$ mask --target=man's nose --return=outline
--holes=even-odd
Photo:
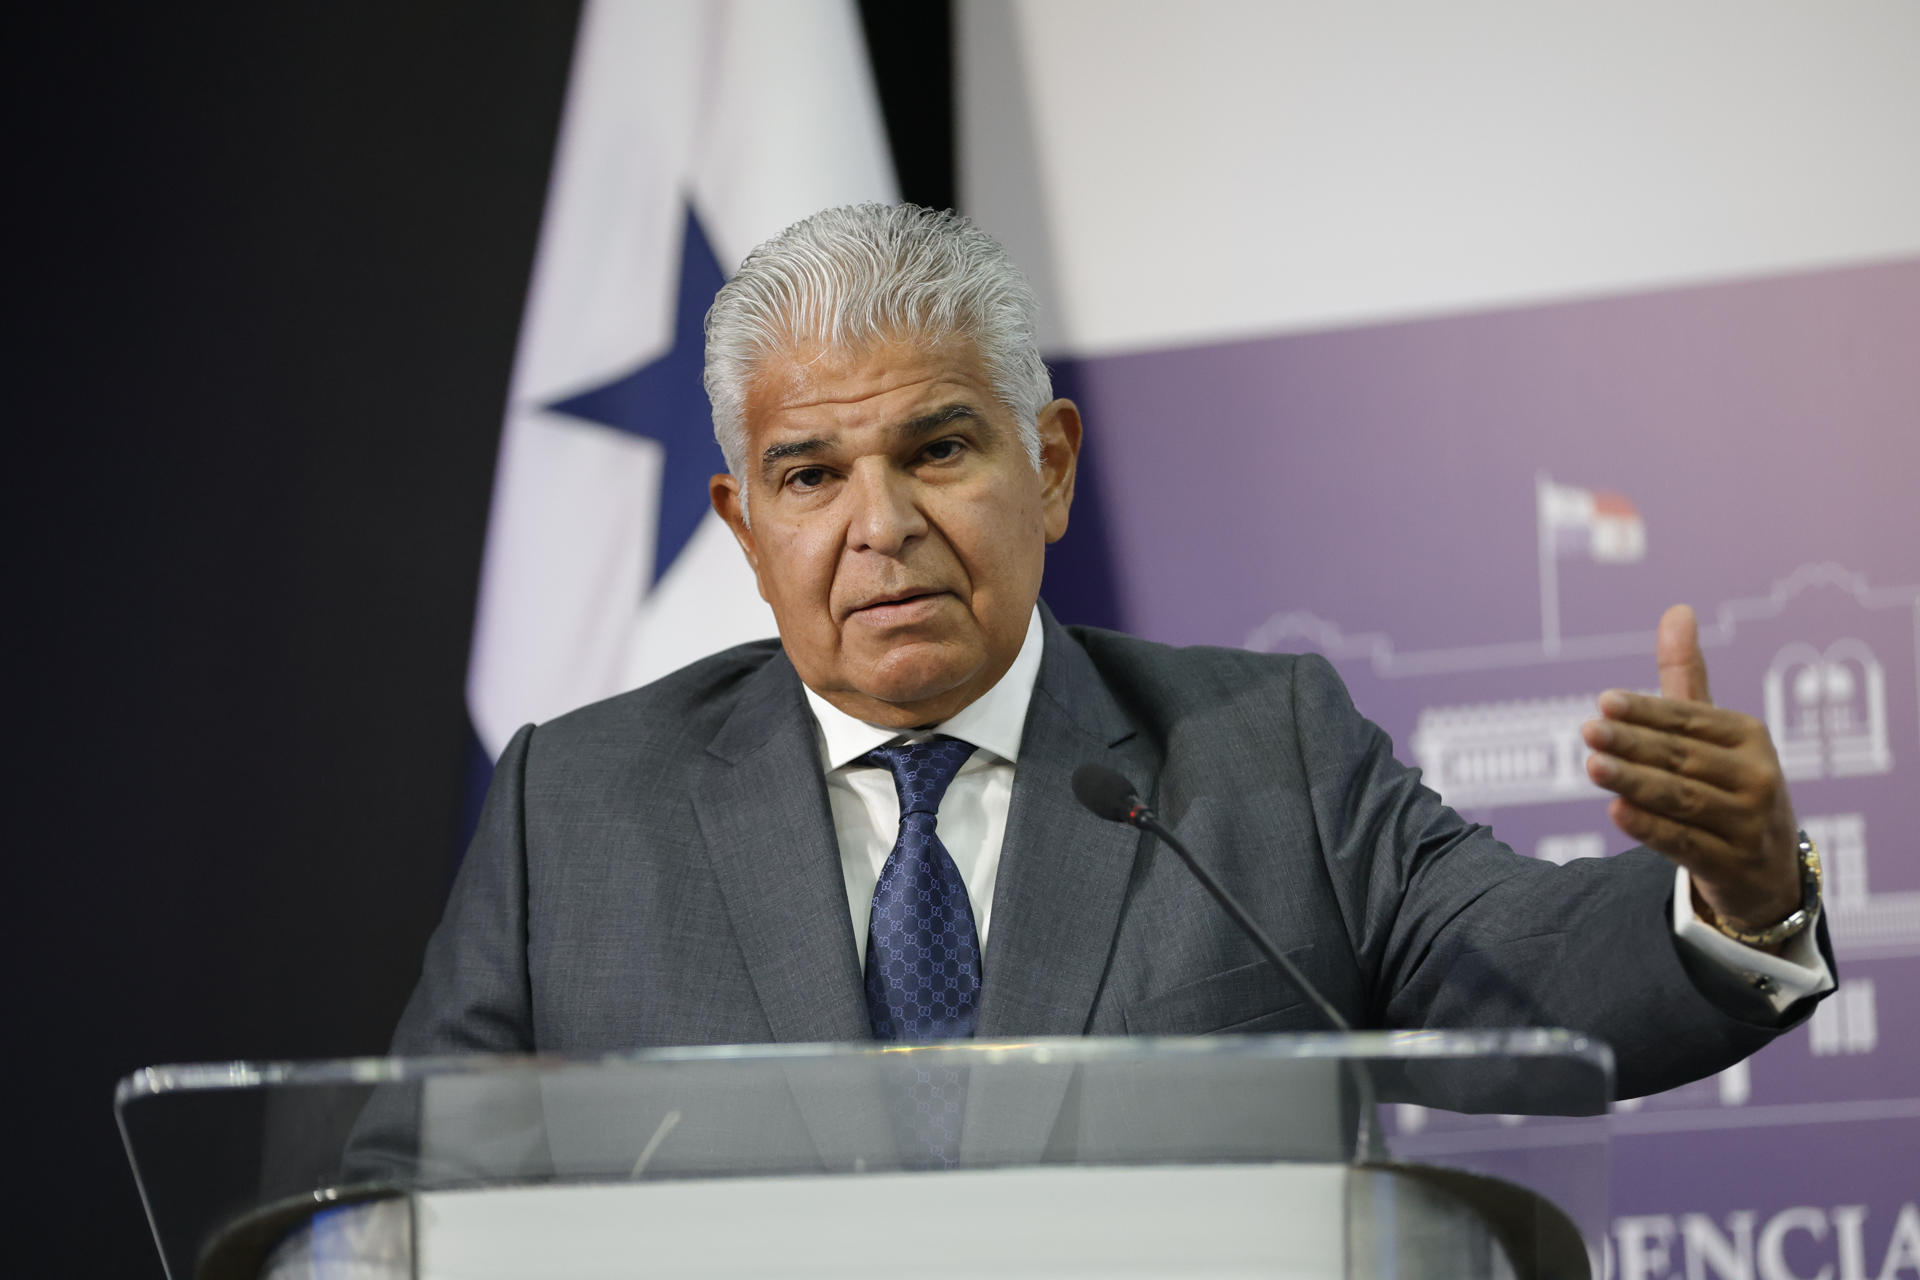
[[[926,519],[916,503],[912,478],[874,459],[875,465],[856,467],[850,477],[848,496],[854,503],[848,530],[849,547],[858,550],[869,550],[888,555],[898,555],[913,539],[927,531]]]

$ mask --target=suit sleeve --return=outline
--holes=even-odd
[[[1371,1020],[1392,1027],[1565,1027],[1607,1042],[1615,1049],[1619,1097],[1664,1090],[1722,1069],[1751,1053],[1811,1012],[1812,999],[1776,1016],[1765,1001],[1726,982],[1698,983],[1676,948],[1670,924],[1672,864],[1646,848],[1557,866],[1516,855],[1484,826],[1465,822],[1393,756],[1388,735],[1359,714],[1330,664],[1314,654],[1296,662],[1293,691],[1295,723],[1319,840],[1355,951],[1371,986]]]
[[[534,727],[526,725],[514,736],[498,760],[473,840],[460,867],[443,918],[428,942],[422,973],[396,1028],[391,1051],[397,1057],[476,1052],[509,1053],[535,1050],[527,951],[528,907],[524,810],[526,760]]]

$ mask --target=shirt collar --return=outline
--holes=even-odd
[[[1017,760],[1028,707],[1037,678],[1044,646],[1044,633],[1037,605],[1031,615],[1023,645],[1008,671],[992,688],[947,720],[936,725],[924,735],[907,735],[896,729],[873,725],[845,714],[803,683],[803,689],[814,720],[823,762],[828,771],[845,766],[875,748],[904,736],[943,735],[958,738],[1012,763]]]

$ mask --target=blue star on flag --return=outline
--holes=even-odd
[[[709,406],[702,384],[705,312],[726,278],[690,203],[687,209],[671,343],[665,353],[618,378],[548,406],[550,410],[657,442],[664,452],[651,590],[669,569],[709,509],[708,477],[727,468],[713,436]]]

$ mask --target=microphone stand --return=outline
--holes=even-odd
[[[1088,765],[1075,775],[1075,790],[1082,803],[1102,817],[1121,821],[1151,834],[1174,851],[1197,880],[1264,956],[1285,974],[1337,1031],[1352,1034],[1353,1028],[1325,996],[1273,942],[1233,896],[1128,786],[1124,794],[1124,809],[1095,802],[1101,792],[1111,794],[1127,784],[1122,776],[1098,766]],[[1351,1059],[1343,1059],[1353,1079],[1360,1111],[1356,1132],[1356,1150],[1362,1162],[1386,1157],[1387,1152],[1377,1126],[1377,1096],[1367,1072]],[[1098,770],[1101,783],[1082,789],[1082,775]]]

